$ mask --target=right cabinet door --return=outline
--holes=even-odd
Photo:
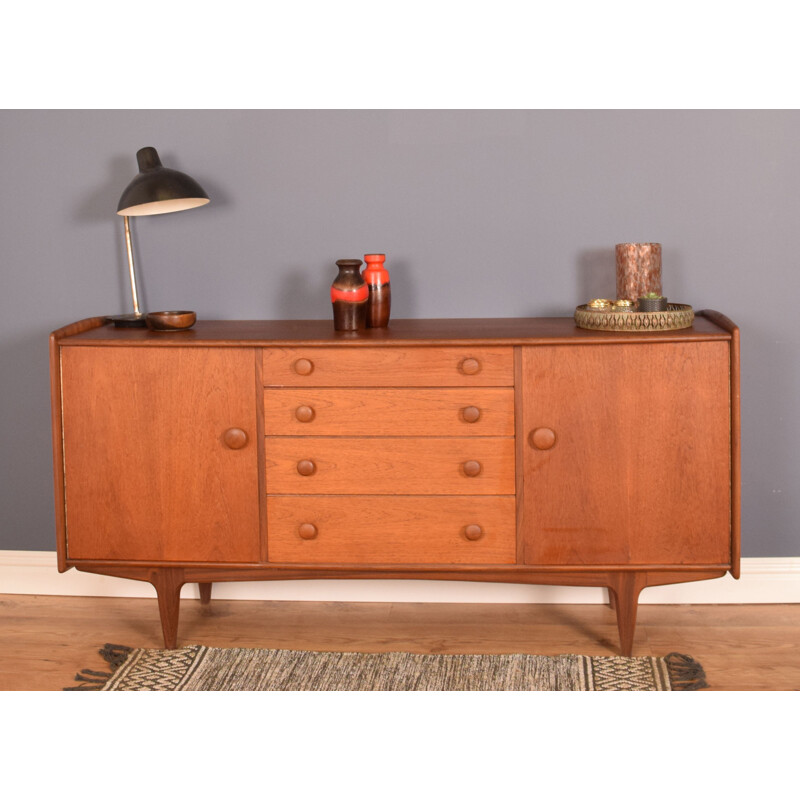
[[[595,566],[640,565],[729,565],[731,560],[731,455],[730,354],[728,341],[540,346],[522,347],[521,391],[523,450],[523,512],[521,530],[524,563],[531,565]]]

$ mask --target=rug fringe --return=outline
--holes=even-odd
[[[65,687],[63,691],[99,691],[113,675],[114,671],[124,663],[133,648],[121,645],[107,643],[98,652],[111,667],[113,672],[103,672],[85,669],[76,674],[74,680],[82,683],[77,686]]]
[[[664,656],[673,690],[681,691],[708,688],[706,681],[706,675],[700,663],[690,656],[675,652]]]
[[[112,644],[106,643],[99,653],[111,666],[115,669],[122,665],[129,655],[133,648],[122,645]]]

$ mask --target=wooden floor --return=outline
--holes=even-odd
[[[377,651],[398,650],[441,653],[461,652],[616,655],[618,643],[614,612],[602,605],[486,605],[397,603],[263,602],[214,600],[206,607],[197,600],[182,600],[178,646],[199,643],[211,646]],[[108,669],[96,651],[105,643],[154,648],[163,647],[156,601],[148,599],[0,595],[0,690],[59,690],[71,685],[78,669]],[[692,655],[703,664],[711,690],[800,690],[800,604],[788,605],[640,606],[633,656],[662,655],[675,651]]]

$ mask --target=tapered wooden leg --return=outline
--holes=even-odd
[[[613,576],[614,583],[609,587],[616,609],[617,622],[620,639],[620,651],[623,656],[630,656],[632,652],[638,606],[638,597],[641,590],[646,584],[646,574],[633,572],[620,572]]]
[[[608,604],[612,611],[616,609],[616,600],[614,591],[610,586],[608,589]]]
[[[200,600],[201,604],[205,605],[209,604],[211,599],[211,595],[212,583],[199,583]]]
[[[177,645],[177,635],[179,614],[180,592],[184,582],[182,569],[174,568],[162,568],[154,570],[151,574],[150,581],[156,589],[165,648],[170,649],[175,649]]]

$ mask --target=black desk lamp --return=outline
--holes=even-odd
[[[204,205],[210,202],[208,195],[193,178],[179,171],[163,167],[155,147],[144,147],[137,152],[137,160],[140,171],[123,192],[118,205],[117,214],[123,216],[132,295],[134,310],[133,314],[109,317],[116,325],[126,327],[145,326],[145,316],[139,308],[129,221],[129,216],[144,216],[176,212]]]

